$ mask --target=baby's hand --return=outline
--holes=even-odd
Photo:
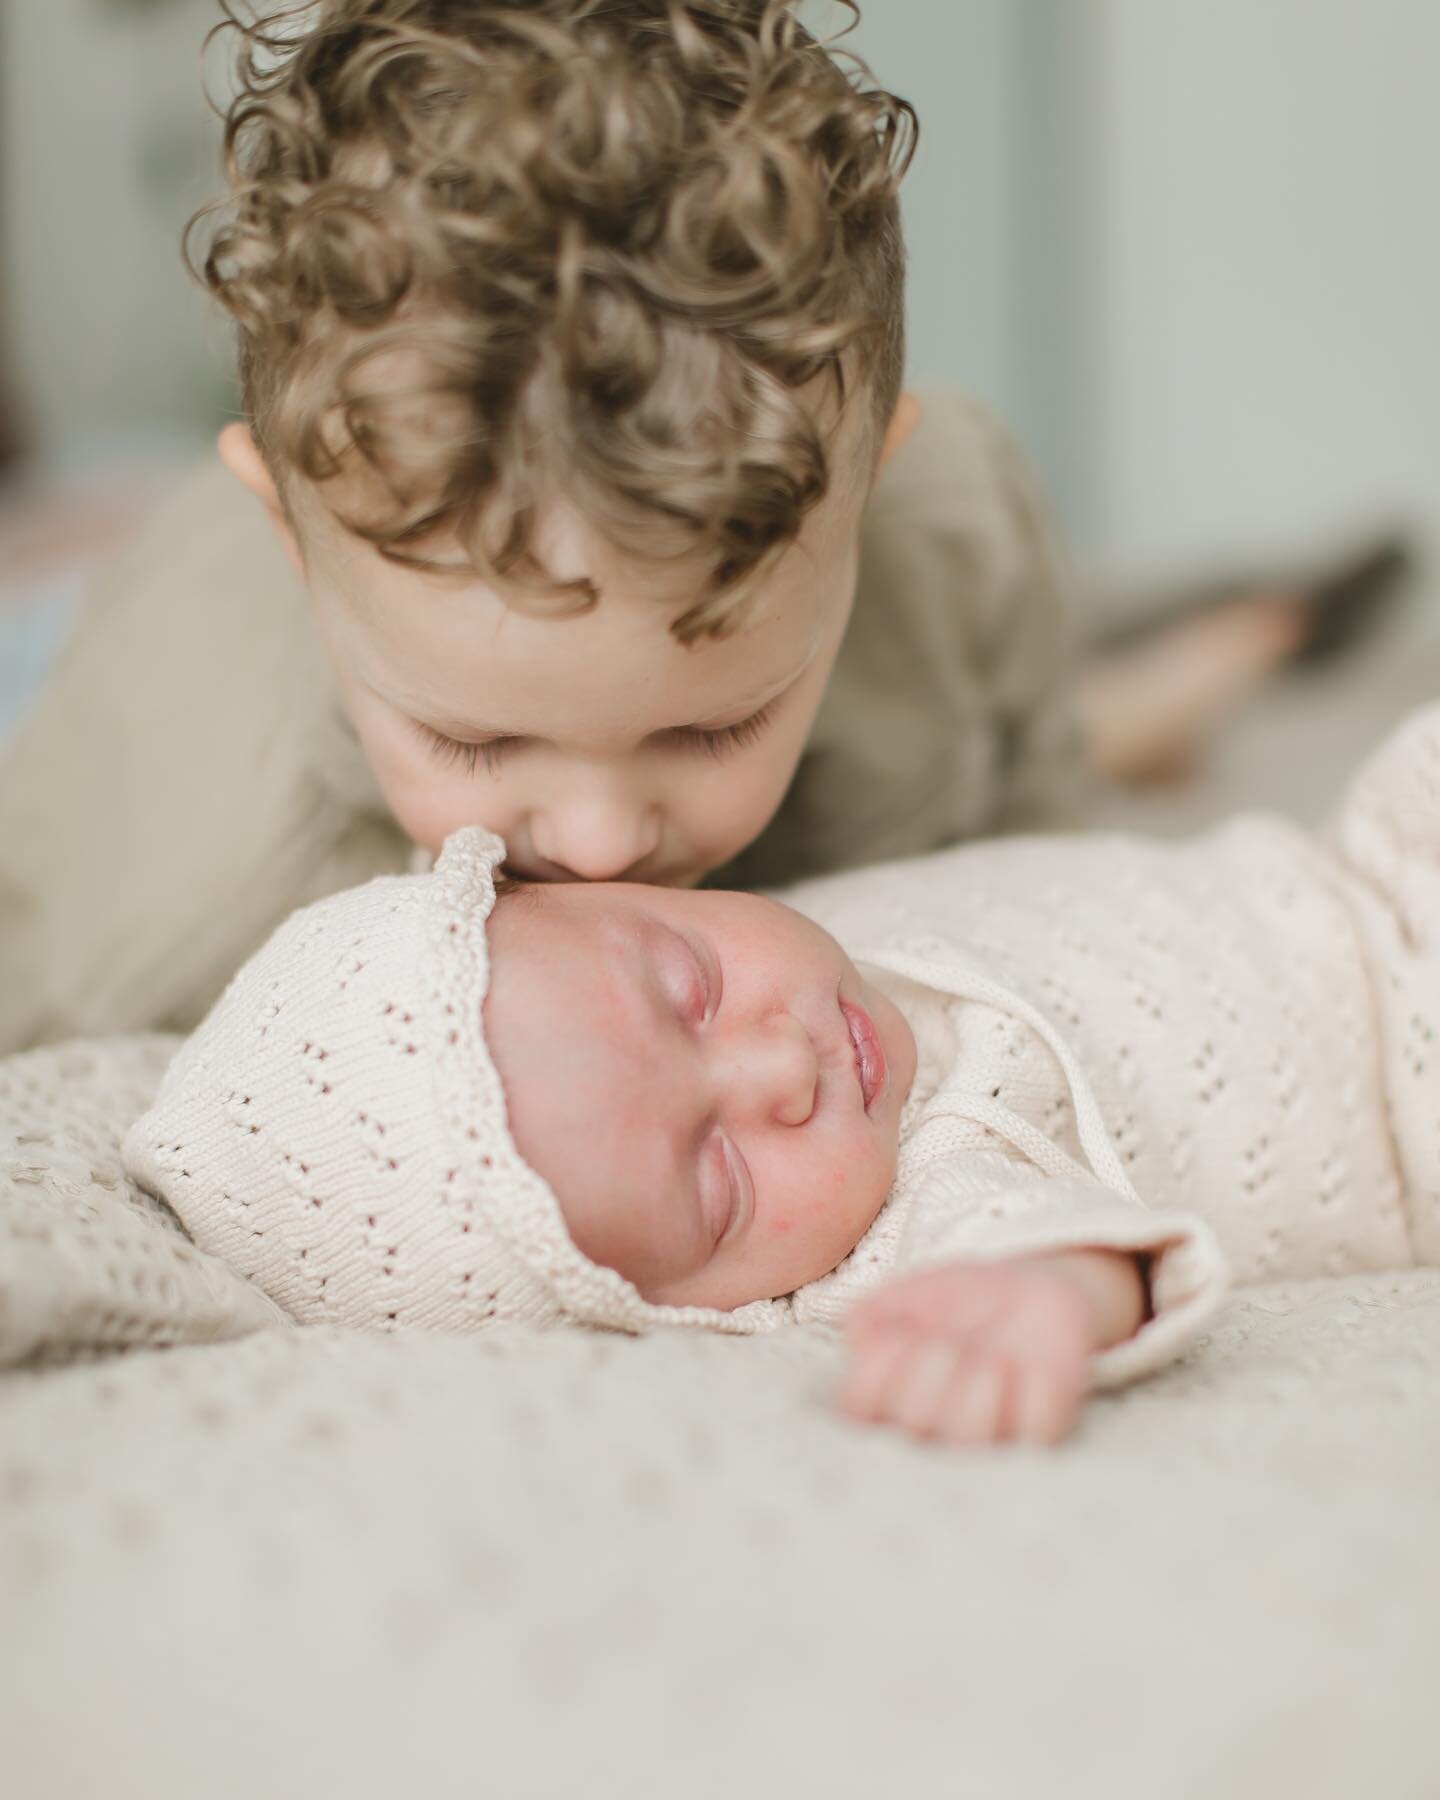
[[[892,1425],[917,1436],[962,1446],[1010,1441],[1056,1443],[1071,1429],[1088,1390],[1090,1361],[1094,1351],[1134,1333],[1144,1316],[1144,1284],[1134,1259],[1107,1251],[1076,1250],[985,1265],[958,1261],[896,1280],[856,1306],[848,1317],[849,1363],[840,1395],[841,1409],[858,1421]]]

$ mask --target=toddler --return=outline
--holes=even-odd
[[[1077,757],[1060,566],[1028,475],[1002,433],[968,402],[904,395],[904,259],[897,192],[914,142],[911,109],[803,28],[787,0],[338,0],[254,9],[235,0],[224,203],[193,242],[200,274],[235,323],[244,415],[222,431],[219,460],[176,495],[114,570],[0,767],[0,1051],[64,1037],[195,1025],[242,961],[296,906],[406,865],[465,825],[499,832],[520,877],[766,886],[1042,821],[1064,802]],[[1179,645],[1180,691],[1142,664],[1146,714],[1183,718],[1295,648],[1296,619],[1261,610],[1233,643],[1204,629]],[[1112,689],[1101,711],[1112,740],[1126,710]]]
[[[843,1401],[852,1414],[954,1442],[1058,1438],[1089,1388],[1152,1370],[1191,1340],[1233,1277],[1243,1281],[1440,1262],[1440,1141],[1433,1061],[1440,1010],[1440,706],[1400,729],[1358,778],[1325,840],[1275,818],[1242,818],[1179,846],[1112,837],[1015,840],[832,878],[773,898],[620,884],[496,887],[501,843],[473,828],[450,839],[433,874],[380,880],[299,913],[248,966],[171,1068],[157,1103],[127,1138],[129,1167],[171,1204],[201,1246],[223,1255],[303,1321],[473,1329],[498,1318],[747,1332],[845,1320],[852,1345]]]

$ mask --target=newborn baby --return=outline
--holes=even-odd
[[[201,1246],[225,1256],[301,1320],[472,1329],[501,1318],[756,1331],[798,1322],[845,1323],[849,1350],[842,1401],[852,1414],[955,1442],[1062,1436],[1089,1389],[1153,1369],[1192,1339],[1228,1280],[1328,1273],[1440,1260],[1440,1138],[1429,1059],[1440,1011],[1440,708],[1396,734],[1355,785],[1326,842],[1278,820],[1246,819],[1181,846],[1112,838],[1032,840],[970,848],[810,884],[781,903],[750,895],[604,885],[511,888],[494,878],[504,847],[480,830],[456,834],[431,875],[383,879],[298,913],[242,972],[171,1068],[156,1105],[128,1135],[128,1166],[171,1204]]]

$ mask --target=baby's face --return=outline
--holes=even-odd
[[[864,980],[829,934],[788,908],[756,896],[607,884],[526,889],[501,899],[491,920],[492,970],[486,1032],[505,1090],[515,1145],[557,1194],[571,1237],[585,1256],[626,1276],[650,1302],[722,1308],[784,1294],[828,1272],[853,1248],[884,1202],[896,1166],[899,1114],[915,1073],[915,1040],[897,1008]]]

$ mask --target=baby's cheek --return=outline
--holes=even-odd
[[[767,1222],[772,1238],[826,1247],[845,1237],[849,1229],[848,1181],[843,1169],[812,1170],[800,1191],[790,1191],[771,1211]]]
[[[889,1183],[882,1169],[852,1141],[839,1148],[830,1145],[822,1155],[813,1144],[796,1147],[797,1154],[757,1175],[757,1189],[763,1196],[763,1211],[757,1222],[764,1227],[757,1244],[768,1247],[767,1266],[775,1291],[802,1285],[829,1272],[856,1247],[882,1206]]]

